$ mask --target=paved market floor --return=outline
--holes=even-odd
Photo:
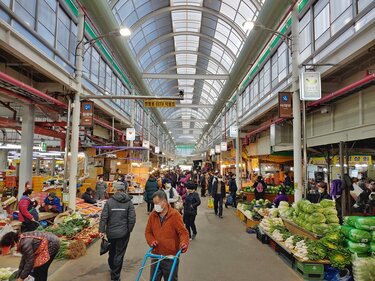
[[[271,280],[284,281],[301,280],[297,274],[274,252],[266,245],[262,245],[256,238],[254,234],[250,235],[245,232],[245,227],[234,214],[233,209],[224,209],[224,219],[217,218],[210,209],[206,208],[207,204],[205,200],[200,209],[197,219],[198,235],[196,240],[192,241],[189,252],[182,257],[179,273],[179,280],[186,281],[243,281],[248,280],[267,281]],[[78,281],[111,280],[106,261],[107,256],[99,257],[99,243],[97,242],[88,251],[87,255],[77,260],[69,261],[58,267],[51,268],[51,276],[49,280],[56,281],[63,281],[70,280]],[[122,281],[134,281],[143,256],[147,249],[144,238],[144,229],[148,217],[145,210],[147,206],[143,205],[137,208],[137,223],[131,238],[125,260],[122,273]],[[148,280],[145,275],[143,280]]]

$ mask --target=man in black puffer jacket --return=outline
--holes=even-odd
[[[105,205],[102,212],[100,222],[99,229],[101,237],[107,236],[110,243],[108,264],[111,270],[111,280],[119,281],[124,257],[130,237],[130,234],[135,226],[136,218],[135,209],[130,197],[126,192],[126,188],[124,184],[119,184],[115,186],[117,191],[114,195]]]

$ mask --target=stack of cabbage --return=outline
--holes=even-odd
[[[351,217],[345,217],[344,220],[345,224],[341,227],[341,231],[346,238],[346,243],[347,247],[351,252],[355,253],[359,256],[367,256],[371,254],[371,252],[375,252],[375,217],[349,216]]]
[[[339,226],[339,220],[337,216],[337,212],[334,200],[322,200],[320,203],[314,204],[307,200],[302,200],[297,203],[295,208],[293,216],[293,220],[295,223],[303,228],[316,234],[322,236],[328,232],[331,228],[337,229]]]
[[[357,281],[375,281],[375,257],[371,257],[373,258],[358,258],[353,261],[353,271],[354,279]]]

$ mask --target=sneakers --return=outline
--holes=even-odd
[[[191,238],[193,241],[195,239],[197,234],[193,234]]]

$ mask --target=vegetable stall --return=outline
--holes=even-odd
[[[314,204],[305,199],[291,205],[286,202],[281,202],[278,208],[273,207],[269,200],[255,200],[250,202],[239,202],[237,213],[246,222],[251,219],[258,222],[251,227],[256,228],[257,237],[263,244],[267,244],[286,260],[306,280],[351,280],[349,276],[354,275],[355,280],[375,281],[375,257],[371,257],[375,252],[375,217],[345,217],[343,225],[340,225],[334,200],[323,200],[319,203]]]

